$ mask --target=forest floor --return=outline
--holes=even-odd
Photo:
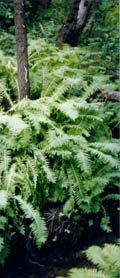
[[[107,234],[108,233],[103,233],[90,241],[90,243],[86,238],[86,244],[78,242],[73,249],[70,242],[65,242],[61,244],[56,242],[51,245],[47,244],[38,252],[34,247],[26,253],[22,245],[17,248],[15,248],[13,254],[10,254],[6,263],[4,267],[0,269],[0,278],[47,278],[68,277],[69,270],[72,268],[81,268],[79,267],[96,268],[87,260],[83,251],[88,248],[92,244],[101,246],[105,243],[114,243],[116,240],[116,235],[111,233]]]

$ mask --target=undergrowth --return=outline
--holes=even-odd
[[[106,61],[101,63],[100,52],[91,52],[89,49],[76,47],[73,49],[66,45],[61,49],[60,49],[53,44],[49,44],[46,40],[42,39],[37,39],[37,40],[29,38],[29,65],[30,71],[31,93],[31,98],[36,99],[41,96],[60,95],[64,93],[69,97],[68,95],[77,95],[81,96],[85,99],[91,96],[95,96],[96,92],[99,100],[101,94],[97,94],[102,90],[118,90],[119,86],[117,79],[114,83],[110,81],[112,76],[108,75],[105,75],[106,67]],[[1,93],[1,102],[2,100],[2,95],[7,99],[7,93],[11,96],[11,100],[15,100],[18,96],[18,89],[17,72],[16,57],[14,56],[12,57],[8,55],[6,57],[2,51],[0,52],[0,60],[1,66],[0,70],[1,82],[0,81],[1,87],[0,89]],[[10,100],[8,100],[10,106]]]
[[[109,244],[105,244],[103,248],[101,248],[97,246],[93,246],[89,248],[88,249],[86,252],[87,259],[96,266],[96,268],[90,269],[85,268],[75,269],[75,268],[70,271],[69,276],[71,278],[90,278],[88,277],[97,278],[119,278],[120,272],[120,264],[119,260],[120,254],[120,247],[119,245]]]
[[[85,51],[93,51],[99,52],[99,65],[105,66],[107,74],[113,72],[118,78],[119,50],[119,37],[118,32],[119,12],[118,1],[116,0],[112,1],[104,0],[100,3],[98,0],[99,4],[97,9],[95,12],[95,16],[92,31],[89,37],[86,33],[87,23],[79,39],[78,45],[84,47]],[[27,27],[28,35],[34,39],[41,38],[47,39],[46,40],[51,43],[56,43],[57,38],[58,34],[64,23],[66,18],[70,12],[73,5],[74,0],[66,0],[68,1],[60,0],[52,0],[50,7],[47,9],[43,9],[42,7],[35,4],[31,5],[30,0],[25,0],[26,5],[25,12]],[[14,26],[13,9],[13,2],[9,0],[9,3],[0,2],[0,26],[1,40],[0,38],[1,49],[7,54],[13,55],[15,52]],[[89,19],[93,10],[91,10],[88,20],[89,22]]]
[[[15,233],[25,235],[26,225],[27,220],[34,240],[38,248],[47,240],[47,230],[45,221],[48,210],[49,204],[61,204],[62,208],[62,217],[71,219],[74,214],[80,219],[81,214],[96,215],[99,219],[101,228],[107,232],[111,232],[110,221],[106,204],[107,200],[112,199],[118,200],[118,194],[108,194],[108,190],[109,186],[117,191],[119,174],[118,169],[118,140],[112,138],[112,133],[109,126],[113,112],[106,111],[104,102],[98,102],[96,99],[91,102],[91,98],[97,94],[100,101],[100,91],[109,87],[116,88],[116,84],[112,84],[108,77],[102,74],[104,67],[96,66],[98,55],[82,49],[65,46],[61,49],[49,44],[43,39],[29,40],[29,57],[31,88],[31,99],[26,99],[19,101],[16,60],[16,57],[5,56],[1,50],[0,55],[1,70],[0,95],[1,106],[0,115],[0,180],[1,184],[0,197],[0,262],[3,264],[8,254],[11,241]],[[89,226],[94,225],[94,221],[90,219]],[[116,114],[116,121],[118,121]]]

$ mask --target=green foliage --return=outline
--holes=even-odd
[[[0,75],[1,79],[0,84],[0,100],[1,104],[0,117],[0,177],[1,181],[0,200],[0,209],[2,218],[0,232],[1,263],[3,263],[9,251],[11,241],[15,233],[25,234],[26,221],[27,221],[37,246],[40,247],[45,241],[47,237],[47,233],[44,219],[50,204],[56,204],[61,203],[63,217],[67,217],[70,219],[79,219],[80,214],[93,214],[98,216],[102,229],[110,232],[109,217],[106,204],[108,198],[113,198],[118,199],[118,194],[108,194],[107,190],[110,183],[113,189],[117,185],[118,171],[118,140],[112,138],[112,134],[109,125],[112,116],[114,112],[108,112],[104,104],[96,101],[91,101],[92,96],[99,93],[99,90],[108,88],[111,84],[108,76],[102,75],[95,63],[97,63],[97,54],[77,47],[75,49],[65,46],[61,49],[48,43],[44,39],[33,40],[29,39],[29,57],[31,88],[31,100],[26,99],[19,101],[17,74],[16,57],[5,56],[1,50],[0,55],[0,60],[1,66]],[[92,216],[90,221],[89,226],[93,223]]]
[[[25,217],[26,218],[32,220],[32,222],[30,226],[31,229],[35,238],[38,249],[39,248],[41,247],[41,244],[45,242],[47,237],[47,233],[46,226],[44,221],[40,216],[38,211],[34,210],[32,206],[24,201],[22,199],[20,196],[17,196],[16,198],[18,201],[24,213]]]
[[[15,54],[15,36],[12,34],[5,32],[1,34],[0,37],[0,47],[1,45],[0,49],[5,52],[3,53],[6,55],[11,55],[11,56]]]
[[[26,99],[19,101],[16,58],[14,55],[15,51],[15,45],[13,15],[13,2],[0,4],[0,17],[2,24],[0,41],[1,45],[0,58],[0,263],[4,264],[5,260],[9,253],[11,240],[15,234],[25,235],[27,224],[31,232],[30,233],[39,249],[47,238],[47,231],[45,219],[49,206],[61,204],[62,209],[61,213],[62,217],[68,218],[72,221],[79,221],[82,231],[85,227],[81,221],[81,214],[90,216],[88,227],[94,225],[93,215],[99,219],[100,227],[107,232],[111,231],[110,220],[107,210],[107,199],[119,200],[119,194],[108,194],[109,186],[114,191],[118,184],[119,173],[118,168],[118,140],[112,138],[111,125],[113,130],[118,124],[118,104],[101,103],[100,90],[119,90],[117,79],[114,83],[110,81],[111,77],[105,74],[115,69],[117,62],[117,32],[114,28],[117,24],[118,10],[115,3],[106,0],[102,1],[100,8],[97,12],[97,20],[87,46],[85,40],[82,47],[71,48],[66,45],[60,49],[50,42],[55,42],[59,30],[72,5],[73,1],[59,1],[53,0],[50,9],[46,10],[33,8],[27,0],[26,15],[28,31],[29,59],[31,90],[31,100]],[[117,278],[119,276],[110,276],[108,263],[112,264],[112,274],[117,275],[118,263],[115,270],[116,261],[112,261],[101,249],[95,249],[90,252],[100,253],[99,260],[92,262],[99,264],[100,270],[81,270],[82,278],[89,274],[93,277]],[[116,259],[115,249],[106,250],[106,246],[102,249],[109,253],[113,252]],[[101,262],[105,256],[104,271]],[[79,277],[80,273],[76,272],[74,277]]]
[[[86,269],[88,268],[80,269],[72,269],[69,277],[74,278],[86,278],[90,277],[103,278],[119,278],[120,270],[120,260],[119,262],[120,254],[120,246],[115,245],[111,244],[105,244],[103,248],[101,248],[97,246],[93,246],[89,248],[88,249],[86,252],[87,257],[89,261],[90,261],[95,265],[97,265],[97,268],[100,270],[94,269]]]
[[[95,269],[90,269],[84,268],[86,269],[73,269],[72,268],[71,273],[69,277],[74,278],[90,278],[88,277],[95,278],[107,278],[109,277],[105,275],[103,271],[98,271]],[[61,278],[63,277],[58,277]]]
[[[94,24],[90,38],[88,38],[88,45],[97,50],[101,49],[101,61],[105,59],[106,61],[106,70],[107,72],[111,70],[118,70],[119,52],[119,41],[118,28],[119,16],[119,8],[118,1],[116,0],[115,1],[103,0],[96,11],[96,16]]]
[[[101,210],[103,218],[106,216],[106,210],[103,205],[102,195],[111,180],[114,186],[118,172],[118,163],[117,159],[118,147],[118,141],[113,139],[107,124],[103,105],[99,103],[89,103],[81,97],[72,97],[67,98],[53,92],[53,96],[43,96],[37,100],[29,100],[25,99],[12,106],[8,112],[1,111],[0,116],[0,128],[1,132],[0,141],[0,172],[1,178],[0,207],[1,211],[4,211],[7,222],[3,228],[8,231],[8,237],[4,239],[5,244],[16,230],[23,234],[23,227],[22,218],[29,218],[31,221],[30,227],[34,236],[37,245],[39,248],[46,238],[46,230],[44,220],[39,216],[39,212],[42,212],[49,202],[61,202],[64,206],[63,212],[66,217],[70,217],[77,207],[77,212],[90,213],[98,214]],[[108,225],[102,219],[101,228],[108,230]],[[20,207],[23,212],[18,219]],[[11,218],[12,225],[8,224]],[[0,236],[3,240],[3,231]]]
[[[1,1],[0,4],[0,31],[4,30],[2,29],[4,28],[6,29],[10,26],[8,25],[13,25],[13,1],[8,2],[8,3]]]
[[[110,73],[110,74],[115,73],[118,79],[118,62],[119,58],[118,49],[118,30],[119,14],[118,1],[116,0],[115,1],[103,0],[98,6],[96,12],[93,26],[92,31],[90,36],[86,35],[86,26],[84,29],[82,35],[80,35],[80,40],[78,44],[79,45],[84,47],[85,52],[89,52],[90,54],[88,58],[91,62],[91,51],[96,51],[97,61],[95,60],[95,65],[99,63],[99,67],[98,72],[100,71]],[[29,36],[36,40],[36,38],[43,38],[49,42],[55,43],[58,35],[58,33],[62,26],[73,5],[74,0],[69,0],[65,1],[61,0],[53,0],[49,8],[45,9],[36,5],[31,5],[29,0],[27,0],[26,5],[25,12],[27,25],[28,35]],[[2,25],[0,26],[1,30],[1,37],[0,41],[1,45],[1,49],[7,54],[13,55],[15,51],[14,27],[13,14],[13,0],[8,3],[0,3],[0,16]],[[93,70],[93,67],[90,68]]]
[[[74,0],[69,0],[65,1],[61,0],[52,0],[50,7],[47,9],[41,7],[43,6],[39,6],[39,7],[34,4],[31,8],[27,2],[26,11],[26,16],[28,31],[31,35],[31,36],[35,38],[38,37],[45,38],[50,42],[55,42],[58,34],[58,32],[61,27],[73,4]]]
[[[83,100],[99,92],[99,90],[106,90],[110,88],[113,90],[116,90],[116,85],[109,80],[109,76],[102,75],[105,70],[105,64],[99,65],[99,52],[92,52],[84,48],[79,48],[77,47],[73,49],[68,46],[64,46],[64,48],[60,49],[53,44],[52,45],[41,39],[34,40],[29,38],[29,62],[30,70],[31,92],[31,98],[35,99],[41,96],[47,96],[54,95],[55,100],[58,96],[67,95],[78,95],[84,98]],[[8,92],[11,96],[11,100],[14,100],[18,94],[17,68],[16,61],[16,57],[5,56],[1,50],[0,55],[0,62],[1,64],[0,77],[2,77],[1,82],[1,96],[0,101],[5,101],[6,98],[8,98]],[[11,107],[10,100],[7,100],[7,102]]]
[[[52,2],[49,8],[47,9],[43,8],[41,4],[39,7],[36,3],[30,4],[30,0],[26,0],[25,3],[25,16],[27,25],[27,29],[31,36],[35,38],[37,37],[46,38],[51,42],[56,41],[57,34],[63,23],[65,18],[69,12],[71,7],[72,7],[73,1],[74,0],[69,0],[65,1],[61,0],[57,1],[58,0],[52,0]],[[0,2],[0,31],[3,32],[3,31],[8,32],[8,35],[12,42],[12,38],[10,34],[14,34],[14,16],[13,5],[13,1],[11,0],[6,3],[4,2]],[[6,39],[8,38],[4,38],[4,34],[2,34],[4,40],[5,40],[8,49],[10,45],[10,52],[12,48],[11,48],[9,40]],[[3,48],[4,50],[4,46],[2,42]]]

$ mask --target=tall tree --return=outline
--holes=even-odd
[[[15,25],[16,43],[17,60],[18,72],[18,79],[19,89],[20,99],[22,99],[27,96],[28,98],[30,94],[29,71],[28,64],[27,41],[26,26],[25,20],[24,5],[24,0],[13,0],[14,2],[14,13]]]
[[[64,43],[68,43],[72,45],[75,45],[77,41],[79,35],[82,31],[86,23],[90,8],[91,8],[93,1],[91,0],[74,0],[74,2],[73,7],[64,24],[59,34],[58,39],[58,43],[60,44]]]

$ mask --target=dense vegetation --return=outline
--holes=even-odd
[[[30,99],[19,100],[15,46],[12,4],[0,3],[0,17],[4,22],[4,28],[1,32],[0,71],[0,178],[1,185],[0,192],[0,263],[4,264],[9,252],[11,242],[15,235],[21,234],[23,237],[27,235],[40,248],[50,235],[54,241],[62,234],[69,235],[72,231],[73,227],[78,225],[80,233],[97,225],[106,232],[112,232],[111,219],[109,215],[109,208],[114,202],[117,211],[118,190],[119,182],[118,153],[119,149],[118,130],[118,103],[104,102],[101,94],[101,90],[118,90],[118,54],[116,50],[118,45],[116,28],[118,11],[117,4],[104,0],[97,12],[97,19],[93,27],[90,37],[86,39],[85,30],[79,40],[78,46],[72,47],[65,45],[59,48],[55,43],[58,32],[69,11],[68,4],[61,0],[58,7],[58,1],[54,0],[51,5],[50,9],[36,11],[27,0],[26,15],[28,28],[29,62],[31,90]],[[29,225],[29,232],[25,230]]]
[[[75,269],[75,268],[71,270],[70,275],[71,278],[77,278],[75,277],[82,278],[88,278],[90,277],[95,278],[93,277],[100,278],[117,278],[119,277],[120,263],[118,257],[119,259],[120,253],[120,247],[116,245],[117,246],[110,244],[105,244],[103,248],[101,248],[97,246],[93,246],[87,249],[86,253],[88,260],[89,260],[96,265],[99,270],[95,269],[97,268],[91,269]]]

